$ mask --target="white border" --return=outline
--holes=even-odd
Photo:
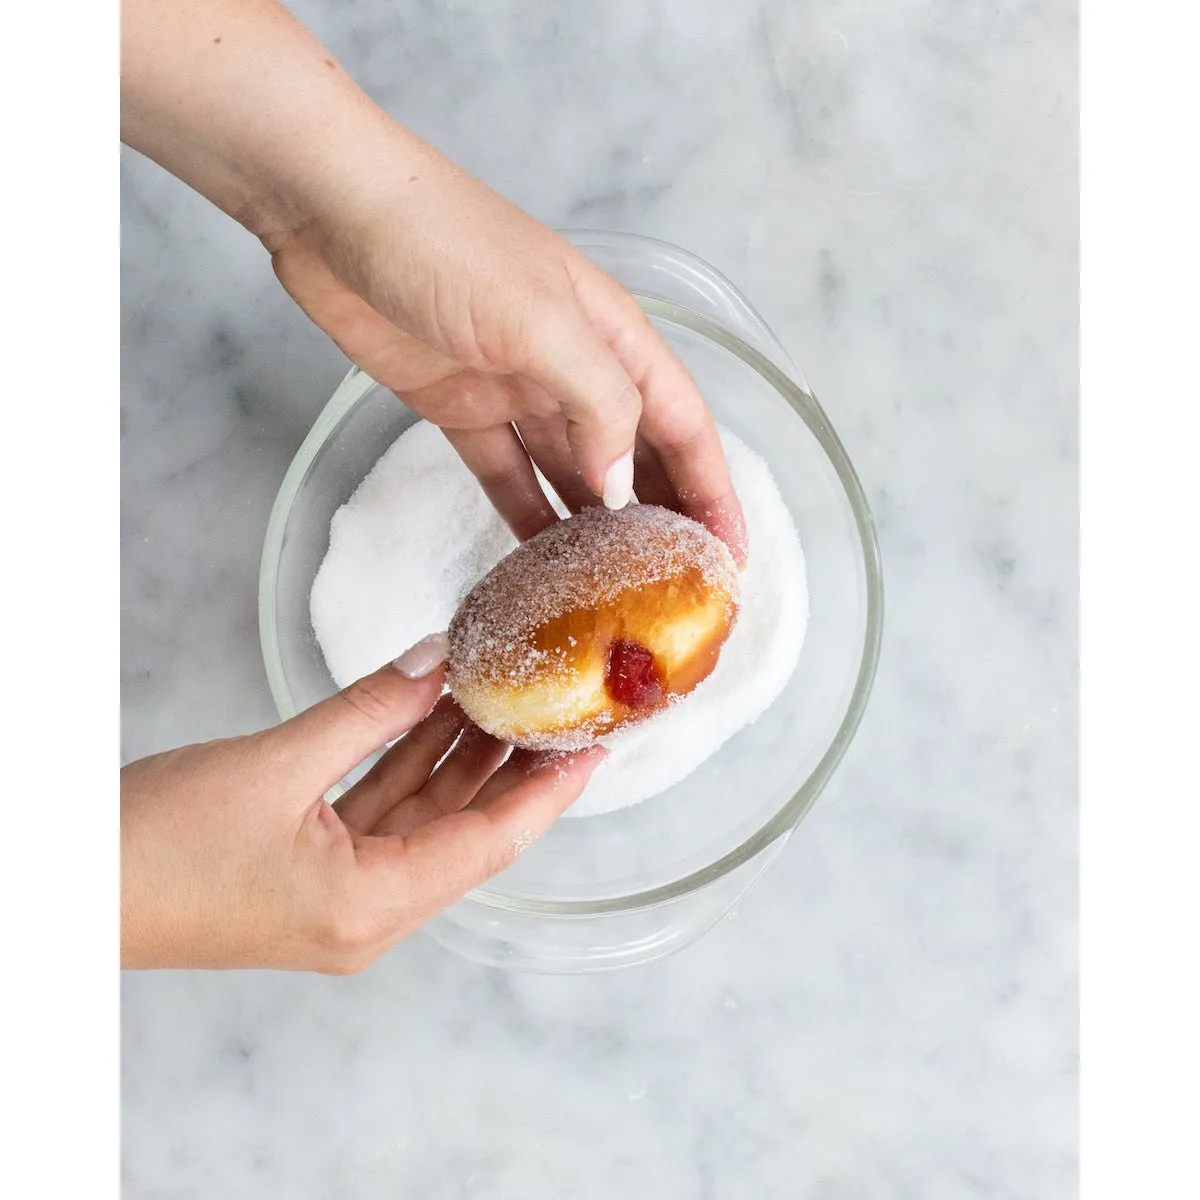
[[[1200,951],[1200,785],[1195,753],[1200,745],[1197,560],[1200,545],[1200,399],[1197,228],[1200,200],[1196,185],[1200,91],[1196,87],[1198,21],[1194,6],[1161,1],[1147,5],[1088,4],[1083,13],[1083,652],[1083,1197],[1200,1197],[1200,1160],[1196,1153]]]
[[[3,525],[5,820],[0,892],[5,963],[0,1053],[5,1129],[0,1166],[0,1196],[117,1196],[119,1182],[117,909],[118,583],[118,19],[115,5],[21,3],[4,6],[6,59],[0,85],[5,124],[5,182],[0,194],[5,239],[3,437],[0,503]]]
[[[1200,513],[1197,257],[1197,18],[1190,4],[1145,5],[1088,4],[1084,13],[1083,597],[1084,703],[1084,1197],[1200,1195],[1200,1161],[1193,1149],[1200,1004],[1196,922],[1200,907],[1197,662],[1195,569]],[[5,575],[8,779],[6,866],[0,877],[7,973],[2,1054],[9,1126],[0,1189],[7,1195],[116,1195],[115,805],[117,638],[116,14],[107,5],[71,5],[69,38],[57,7],[20,3],[6,11],[6,41],[13,53],[2,77],[10,184],[0,194],[8,240],[4,472],[0,472],[8,565]]]

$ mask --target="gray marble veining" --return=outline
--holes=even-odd
[[[1076,17],[1068,0],[1047,3],[643,0],[605,4],[305,2],[293,5],[380,103],[544,221],[646,232],[694,249],[754,299],[821,397],[862,476],[878,520],[888,588],[884,657],[868,717],[835,782],[766,878],[722,925],[683,955],[628,974],[572,981],[508,976],[464,963],[417,936],[363,976],[338,980],[260,973],[139,975],[123,980],[123,1143],[127,1198],[649,1198],[668,1200],[1065,1200],[1076,1191],[1077,836]],[[272,721],[254,625],[257,562],[269,506],[287,464],[346,364],[279,289],[251,237],[153,166],[126,152],[123,162],[123,751],[127,757]]]

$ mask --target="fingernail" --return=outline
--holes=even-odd
[[[440,632],[426,636],[393,661],[392,665],[406,677],[412,680],[424,678],[446,660],[448,644],[446,633]]]
[[[606,471],[603,482],[602,500],[606,508],[616,510],[625,507],[633,497],[633,453],[632,448],[613,463]]]

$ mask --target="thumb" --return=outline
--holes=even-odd
[[[446,636],[441,632],[427,636],[390,663],[313,706],[271,731],[283,745],[284,753],[308,775],[314,785],[325,791],[372,753],[411,729],[430,712],[438,699],[445,681]]]

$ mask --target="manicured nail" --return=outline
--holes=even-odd
[[[446,660],[448,644],[446,634],[441,632],[426,636],[393,661],[392,665],[406,677],[416,681],[427,676]]]
[[[603,484],[602,499],[606,508],[614,510],[624,508],[633,497],[633,480],[634,472],[632,449],[611,464],[605,474]]]

